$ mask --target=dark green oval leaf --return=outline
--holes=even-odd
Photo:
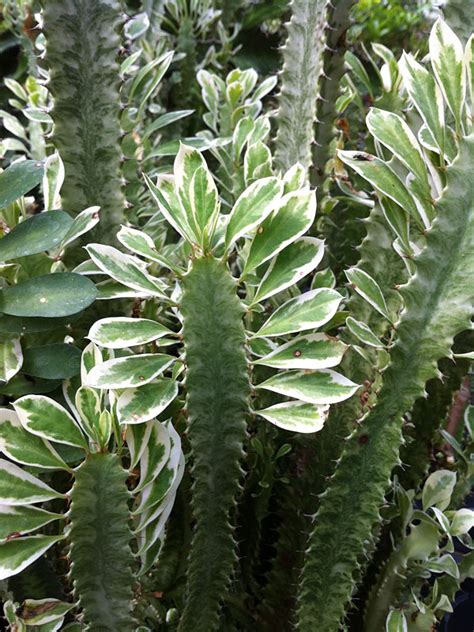
[[[24,351],[24,360],[22,369],[26,374],[45,379],[66,379],[80,374],[81,349],[72,345],[61,343],[42,346],[32,347]]]
[[[31,160],[26,160],[12,165],[0,174],[0,209],[7,206],[29,192],[41,182],[44,172],[44,163]]]
[[[73,222],[72,218],[65,212],[56,210],[36,214],[25,221],[17,225],[13,230],[0,240],[0,260],[5,261],[46,251],[51,249],[58,245],[61,241]]]

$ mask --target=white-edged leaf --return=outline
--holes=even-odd
[[[408,627],[406,618],[404,613],[400,610],[391,610],[386,620],[385,632],[408,632]]]
[[[421,217],[419,209],[414,199],[402,181],[389,165],[382,160],[365,152],[349,151],[345,151],[339,150],[338,155],[341,161],[349,166],[372,185],[377,192],[386,196],[395,202],[408,212],[410,216],[422,223],[423,226],[428,227],[426,217]]]
[[[148,442],[153,426],[153,422],[147,422],[149,423],[134,424],[128,425],[126,431],[126,441],[129,449],[130,457],[130,471],[132,471],[137,465]]]
[[[109,360],[93,368],[88,374],[86,380],[86,385],[96,388],[103,389],[119,389],[132,388],[149,383],[161,374],[172,365],[176,358],[165,354],[143,354]]]
[[[2,336],[0,338],[0,384],[3,382],[7,382],[18,373],[22,366],[23,362],[23,356],[20,338],[11,336],[8,339]]]
[[[170,330],[153,320],[136,318],[120,317],[107,317],[94,323],[89,332],[88,338],[96,344],[103,347],[111,349],[117,349],[142,345],[158,339],[164,336],[172,334]]]
[[[85,438],[73,417],[59,404],[53,400],[43,395],[26,395],[16,400],[13,405],[24,428],[30,432],[44,439],[81,448],[87,449],[87,442]]]
[[[340,363],[344,354],[348,347],[340,341],[323,333],[315,333],[301,336],[300,336],[284,344],[263,357],[256,360],[252,363],[283,369],[294,369],[315,370],[335,367]]]
[[[227,226],[225,238],[226,248],[229,249],[235,241],[254,228],[263,222],[268,215],[275,209],[278,204],[282,194],[283,186],[281,181],[274,177],[269,177],[258,180],[249,186],[238,198],[231,212]]]
[[[140,460],[140,479],[138,484],[133,493],[137,493],[154,480],[165,466],[169,459],[171,450],[171,442],[170,435],[165,425],[155,420],[151,422],[152,427],[149,439],[142,453]]]
[[[50,547],[63,538],[63,536],[54,536],[36,535],[10,540],[0,544],[0,580],[4,580],[17,574],[26,568],[44,554]]]
[[[464,63],[464,51],[460,40],[444,20],[438,19],[432,28],[429,39],[430,61],[437,80],[446,101],[454,117],[457,129],[461,131],[464,104],[466,93],[466,77]]]
[[[28,465],[48,469],[68,469],[66,464],[48,442],[39,437],[28,432],[22,425],[15,411],[7,409],[0,409],[0,452],[15,461],[24,465]]]
[[[128,249],[134,253],[144,257],[176,272],[177,267],[175,266],[164,257],[157,252],[153,239],[146,233],[130,227],[122,225],[117,235],[118,241]]]
[[[117,402],[117,413],[118,419],[121,424],[139,424],[154,418],[164,411],[175,398],[178,393],[178,385],[176,381],[171,379],[163,378],[137,388],[125,389],[120,395]]]
[[[283,177],[284,190],[284,194],[301,189],[304,187],[307,177],[306,171],[304,167],[301,163],[296,163],[287,171]]]
[[[463,508],[455,512],[451,522],[450,531],[451,536],[458,536],[466,534],[474,527],[474,511],[467,508]]]
[[[312,433],[317,432],[322,429],[327,418],[329,406],[317,406],[310,404],[297,401],[290,401],[274,405],[265,409],[254,412],[282,429],[300,433]]]
[[[21,619],[25,622],[27,626],[39,626],[38,632],[54,632],[60,628],[50,625],[57,621],[61,624],[66,613],[76,606],[74,604],[61,601],[57,599],[48,598],[44,599],[28,599],[24,600],[21,606]]]
[[[410,97],[428,129],[430,130],[435,141],[442,152],[444,151],[444,106],[441,91],[431,73],[425,68],[410,54],[403,53],[399,63],[399,68],[403,78],[404,84]]]
[[[425,511],[429,508],[435,506],[442,511],[446,509],[449,505],[456,482],[456,473],[448,470],[438,470],[429,475],[424,485],[422,493],[422,504]]]
[[[264,389],[305,402],[317,405],[324,405],[336,403],[346,400],[355,393],[359,386],[343,376],[331,370],[327,369],[314,372],[290,371],[278,373],[256,387],[260,389]]]
[[[173,228],[188,242],[193,243],[198,241],[196,236],[190,226],[185,212],[176,195],[174,188],[174,178],[169,176],[159,176],[156,184],[151,181],[151,179],[144,175],[145,181],[161,213]]]
[[[88,232],[99,223],[99,216],[100,206],[94,206],[86,209],[77,215],[68,231],[61,241],[60,248],[62,250],[68,245],[84,234]]]
[[[387,147],[418,179],[426,195],[430,197],[430,188],[428,182],[428,175],[423,155],[417,139],[404,120],[398,115],[392,112],[372,107],[366,119],[367,126],[372,135],[381,143]]]
[[[371,346],[378,348],[384,348],[383,344],[380,340],[365,323],[363,323],[349,316],[346,320],[346,325],[349,331],[357,338],[365,344]]]
[[[255,303],[260,302],[294,285],[315,269],[319,264],[324,254],[324,241],[316,238],[308,237],[302,237],[287,247],[274,258],[270,264],[257,290],[252,302]]]
[[[250,272],[280,252],[306,232],[313,222],[316,214],[316,199],[315,192],[308,189],[304,189],[286,194],[281,200],[278,206],[260,225],[252,242],[244,268],[243,274]]]
[[[149,522],[155,519],[163,509],[163,503],[168,495],[176,488],[176,481],[180,476],[180,464],[183,459],[180,437],[170,422],[165,425],[169,433],[171,445],[168,461],[154,480],[144,488],[141,494],[139,504],[135,512],[139,517],[137,530],[144,528]]]
[[[15,506],[0,504],[0,540],[6,539],[13,534],[18,534],[23,535],[31,532],[55,520],[63,518],[62,514],[53,513],[34,506],[25,505],[23,506]]]
[[[75,394],[75,408],[77,411],[80,418],[80,423],[83,430],[92,442],[98,442],[98,437],[97,430],[100,417],[102,410],[100,395],[93,389],[86,386],[81,386]]]
[[[31,504],[64,497],[63,495],[57,492],[42,481],[11,462],[0,458],[0,497],[2,504],[11,505],[20,505]]]
[[[81,360],[81,383],[85,384],[88,374],[95,366],[104,362],[104,359],[101,350],[91,341],[84,349],[82,353]]]
[[[149,275],[143,268],[142,262],[129,255],[122,253],[113,247],[99,244],[89,244],[86,249],[91,258],[98,267],[116,281],[126,286],[136,290],[144,292],[149,295],[165,298],[163,293],[164,285],[160,280]]]
[[[368,273],[356,267],[353,267],[344,272],[349,282],[356,292],[359,294],[373,307],[383,316],[388,320],[391,321],[385,299],[379,285],[377,283]]]
[[[273,337],[317,328],[328,322],[335,314],[342,299],[341,295],[334,290],[326,288],[320,288],[305,293],[288,301],[277,309],[253,337]]]

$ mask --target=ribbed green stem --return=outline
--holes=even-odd
[[[189,560],[186,603],[179,627],[180,632],[210,632],[218,629],[220,603],[228,587],[236,559],[233,520],[235,499],[240,490],[241,462],[246,431],[245,416],[248,410],[249,381],[245,348],[245,334],[242,321],[243,313],[232,277],[223,263],[210,257],[195,260],[189,273],[184,280],[184,290],[181,308],[184,320],[184,334],[187,368],[186,379],[189,438],[193,453],[192,475],[193,479],[192,499],[195,527]]]
[[[134,630],[134,623],[131,615],[133,576],[132,571],[133,557],[130,545],[132,535],[129,525],[129,512],[128,503],[130,496],[126,485],[127,473],[123,468],[116,454],[89,454],[75,472],[75,481],[71,492],[70,525],[68,536],[70,543],[71,575],[74,582],[74,589],[89,629],[94,631],[127,632]]]
[[[287,39],[283,49],[283,66],[281,76],[281,87],[277,120],[278,124],[278,131],[275,143],[275,158],[276,166],[284,171],[299,162],[308,170],[312,163],[311,150],[313,139],[313,128],[316,115],[316,100],[318,93],[318,84],[323,62],[325,15],[327,0],[293,0],[291,4],[292,15],[287,27]]]
[[[327,177],[326,168],[328,162],[335,154],[334,140],[336,132],[335,124],[338,116],[336,108],[336,102],[341,92],[341,80],[345,72],[346,32],[351,24],[350,13],[357,0],[334,0],[328,2],[325,31],[326,35],[323,59],[323,73],[320,78],[318,98],[316,108],[316,124],[314,130],[314,142],[312,156],[313,166],[311,173],[311,181],[318,191],[318,200],[323,198],[323,184]]]
[[[431,230],[426,235],[426,247],[416,259],[416,274],[402,290],[405,306],[397,330],[397,341],[391,352],[391,363],[384,375],[384,383],[377,399],[377,404],[350,439],[338,465],[332,483],[322,497],[320,507],[315,519],[300,589],[299,628],[300,632],[313,631],[316,624],[319,632],[336,632],[354,587],[354,580],[365,545],[377,520],[392,469],[397,464],[402,435],[401,428],[403,416],[423,394],[426,382],[437,375],[437,361],[449,354],[454,336],[469,327],[472,314],[474,261],[474,184],[469,176],[474,162],[474,135],[461,142],[460,156],[447,171],[447,188],[438,206],[438,215]]]
[[[123,219],[124,199],[121,189],[120,166],[120,135],[119,69],[116,57],[121,43],[117,30],[121,19],[121,5],[119,0],[44,0],[44,29],[47,40],[47,62],[50,74],[49,87],[54,98],[54,106],[52,116],[54,120],[53,141],[65,165],[65,180],[61,192],[63,207],[70,213],[77,213],[89,206],[97,205],[101,206],[101,221],[95,237],[101,241],[113,241],[116,229]]]

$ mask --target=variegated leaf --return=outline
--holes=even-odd
[[[122,317],[108,317],[95,322],[88,334],[88,338],[97,345],[111,349],[117,349],[142,345],[158,339],[166,335],[174,335],[171,331],[157,322],[152,320],[146,319]]]
[[[1,336],[0,339],[0,383],[7,382],[18,373],[22,366],[23,362],[23,356],[20,338],[12,336],[8,338]]]
[[[137,465],[148,443],[153,426],[153,422],[128,425],[126,431],[126,439],[130,455],[130,468],[131,472]]]
[[[63,620],[64,615],[73,608],[75,607],[75,604],[63,602],[57,599],[46,598],[48,599],[27,599],[23,601],[20,612],[22,620],[29,626],[41,626],[37,632],[52,632],[58,628],[50,627],[50,624],[59,620]]]
[[[252,301],[252,303],[260,302],[294,285],[315,269],[319,264],[324,254],[324,241],[310,237],[302,237],[280,252],[270,264],[260,284]]]
[[[349,331],[356,337],[365,344],[371,346],[378,348],[383,348],[384,346],[382,342],[379,339],[365,323],[359,321],[349,316],[346,320],[346,324]]]
[[[43,395],[27,395],[15,401],[13,405],[24,428],[31,433],[44,439],[77,447],[87,449],[87,442],[85,438],[73,417],[59,404],[53,400]]]
[[[4,454],[9,458],[19,463],[46,469],[68,469],[66,464],[47,441],[28,432],[22,425],[15,411],[7,409],[0,409],[0,452]]]
[[[375,108],[371,108],[366,120],[367,126],[372,135],[381,143],[385,146],[417,177],[425,195],[430,198],[431,194],[425,162],[418,142],[415,136],[406,123],[400,116],[392,112]]]
[[[0,540],[6,539],[12,534],[18,534],[23,535],[31,532],[55,520],[64,518],[61,514],[53,513],[34,506],[15,506],[0,504]]]
[[[47,551],[50,547],[63,538],[63,536],[51,536],[38,535],[34,536],[27,536],[22,538],[9,540],[0,544],[0,580],[6,579],[19,573],[30,565]]]
[[[376,191],[394,201],[409,213],[409,215],[419,222],[421,226],[428,228],[430,224],[429,219],[423,215],[420,215],[420,210],[412,196],[407,189],[404,184],[387,163],[376,157],[364,152],[350,151],[338,151],[338,157],[372,185]]]
[[[243,274],[247,274],[280,252],[306,232],[313,222],[316,214],[316,199],[315,192],[308,189],[303,189],[285,195],[276,209],[260,225],[252,242],[244,268]]]
[[[178,386],[175,380],[163,378],[140,387],[136,388],[125,389],[120,395],[117,402],[117,416],[121,424],[140,424],[156,417],[165,410],[178,394]]]
[[[341,295],[333,289],[321,288],[316,290],[312,290],[290,300],[278,308],[254,336],[259,337],[273,337],[317,328],[326,323],[334,316],[342,299]]]
[[[89,231],[98,224],[100,207],[94,206],[84,210],[75,217],[72,224],[62,239],[59,249],[62,250],[79,237]]]
[[[282,345],[267,355],[254,361],[253,363],[283,369],[297,369],[314,370],[326,368],[331,368],[338,365],[341,361],[344,354],[348,347],[343,343],[335,338],[330,337],[322,333],[317,333],[300,336]]]
[[[386,302],[380,287],[372,277],[364,271],[358,268],[354,267],[346,271],[345,274],[349,282],[356,292],[362,296],[366,301],[388,320],[391,321]]]
[[[190,243],[197,243],[198,240],[189,224],[185,212],[176,195],[174,187],[174,178],[167,176],[160,176],[155,184],[145,175],[145,181],[161,213],[169,223],[184,239]]]
[[[322,429],[327,418],[329,406],[317,406],[310,404],[297,401],[290,401],[274,405],[265,409],[256,411],[256,413],[280,428],[294,432],[303,433],[312,433],[317,432]]]
[[[466,93],[466,77],[464,65],[464,54],[463,47],[459,39],[445,21],[438,19],[431,30],[429,39],[430,61],[438,83],[455,120],[457,130],[461,132],[464,104]]]
[[[96,442],[98,438],[97,430],[100,417],[102,411],[101,400],[99,393],[93,389],[86,386],[81,386],[77,391],[75,395],[75,407],[79,415],[82,429],[92,442]]]
[[[419,63],[415,59],[411,54],[403,53],[399,63],[399,68],[401,72],[405,86],[410,97],[427,127],[430,131],[435,141],[442,152],[444,151],[444,127],[445,123],[444,116],[444,106],[441,91],[430,72]]]
[[[165,425],[155,420],[151,422],[151,431],[149,439],[142,453],[140,460],[140,480],[134,491],[135,494],[144,489],[144,487],[154,481],[169,460],[171,449],[171,440],[170,435]]]
[[[117,236],[118,241],[133,253],[137,254],[157,263],[174,271],[179,269],[157,252],[155,245],[152,238],[144,232],[135,229],[127,226],[121,226]]]
[[[2,504],[9,505],[20,505],[36,503],[59,498],[64,498],[64,495],[57,492],[39,479],[25,471],[18,466],[6,460],[0,459],[0,497]]]
[[[143,263],[129,255],[125,254],[110,246],[98,244],[90,244],[86,248],[91,258],[98,267],[116,281],[126,286],[136,290],[144,292],[151,296],[157,296],[165,299],[163,282],[149,275],[143,268]]]
[[[142,354],[109,360],[93,368],[88,374],[86,380],[86,384],[94,388],[105,389],[117,389],[134,388],[149,383],[161,374],[174,363],[175,357],[164,354]]]
[[[260,384],[255,388],[269,390],[273,392],[309,403],[317,405],[333,404],[346,400],[355,393],[359,386],[343,376],[331,370],[327,369],[316,372],[291,371],[279,373]]]
[[[226,248],[229,249],[234,242],[263,222],[268,215],[275,209],[280,200],[283,188],[282,184],[276,177],[268,177],[257,181],[250,185],[238,198],[231,212],[227,226],[225,238]]]
[[[284,190],[285,195],[293,191],[297,191],[303,188],[305,184],[306,180],[306,171],[302,164],[296,163],[286,172],[283,178]]]

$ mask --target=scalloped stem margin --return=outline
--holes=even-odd
[[[248,401],[250,390],[247,361],[245,351],[245,333],[242,320],[243,310],[236,294],[235,283],[223,263],[210,257],[195,260],[190,271],[184,280],[184,290],[181,308],[184,320],[183,330],[187,362],[186,385],[187,390],[188,432],[193,454],[192,475],[193,480],[192,501],[195,524],[189,561],[185,607],[179,627],[179,632],[209,632],[219,629],[219,617],[220,603],[228,587],[236,560],[233,520],[236,497],[240,490],[241,466],[246,429],[245,417],[249,409]]]
[[[52,116],[54,121],[53,141],[65,165],[65,179],[61,192],[63,207],[71,213],[77,213],[88,207],[96,205],[101,206],[101,221],[95,237],[100,234],[101,241],[110,242],[123,219],[124,199],[121,188],[120,165],[121,158],[120,147],[121,132],[119,122],[120,111],[119,88],[120,77],[117,56],[120,46],[118,28],[122,20],[121,5],[118,0],[44,0],[44,30],[47,40],[47,62],[50,74],[49,88],[54,98]]]
[[[426,237],[426,247],[416,259],[416,274],[401,291],[405,304],[397,329],[397,341],[391,352],[391,363],[384,375],[384,381],[376,405],[349,440],[328,490],[323,494],[310,539],[299,595],[299,631],[310,632],[316,625],[319,632],[336,632],[354,588],[355,576],[367,542],[378,519],[391,472],[399,459],[399,449],[402,442],[402,416],[409,411],[418,397],[423,396],[426,382],[437,375],[437,360],[449,355],[454,336],[470,327],[474,298],[474,183],[471,177],[474,164],[474,134],[460,141],[460,156],[447,171],[447,187],[438,205],[438,216]]]
[[[136,628],[131,615],[133,576],[132,572],[133,556],[130,546],[132,535],[129,525],[130,516],[128,506],[130,495],[126,485],[127,473],[123,468],[117,455],[98,453],[89,455],[75,471],[75,482],[71,491],[70,528],[68,535],[70,543],[71,576],[74,583],[74,590],[84,613],[84,618],[89,630],[131,632]]]

